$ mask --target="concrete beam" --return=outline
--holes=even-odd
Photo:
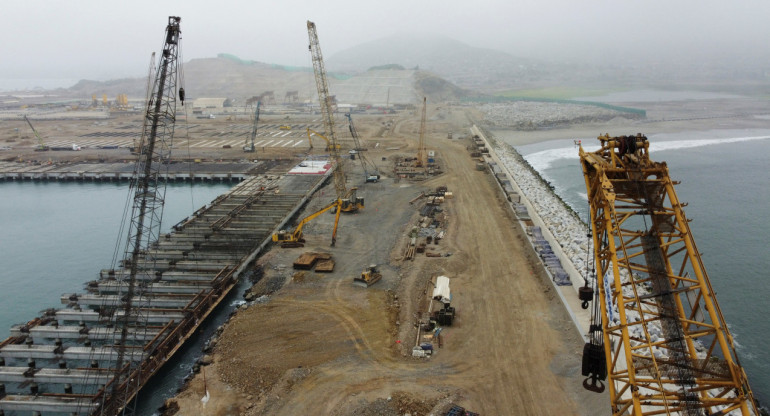
[[[106,317],[100,316],[97,312],[90,310],[79,311],[72,309],[60,309],[56,311],[56,319],[61,324],[67,321],[100,322],[114,322],[117,317],[123,316],[123,311],[116,311],[115,317]],[[163,312],[151,310],[141,310],[142,321],[152,323],[166,323],[172,320],[179,321],[184,318],[184,314],[180,312]],[[135,316],[132,322],[138,321],[138,318]]]
[[[200,281],[181,284],[183,283],[161,281],[155,282],[142,289],[145,293],[162,294],[196,294],[203,290],[210,290],[211,286],[209,281]],[[126,286],[118,282],[112,281],[99,281],[97,287],[100,294],[117,293],[125,290]],[[211,278],[215,277],[212,274]]]
[[[53,339],[57,338],[66,339],[74,339],[87,338],[93,340],[110,340],[117,339],[120,335],[118,330],[114,328],[98,328],[100,327],[88,328],[87,331],[78,326],[37,326],[29,329],[29,335],[35,340]],[[128,332],[129,339],[140,341],[148,341],[154,338],[159,331],[155,329],[137,329],[131,328]],[[11,329],[11,336],[19,336],[24,335],[19,330],[17,326]]]
[[[20,383],[28,381],[33,381],[38,383],[75,384],[106,384],[114,375],[114,371],[110,369],[69,369],[47,368],[30,369],[29,367],[14,367],[2,366],[0,369],[0,382],[13,383]]]
[[[86,398],[43,396],[9,395],[0,400],[0,409],[7,411],[22,411],[31,413],[33,411],[49,412],[72,413],[80,413],[84,414],[92,412],[99,404],[94,402],[90,399]]]
[[[117,357],[117,353],[113,347],[65,347],[58,351],[56,345],[36,345],[7,345],[0,349],[0,357],[8,359],[25,359],[29,358],[38,359],[64,359],[65,361],[74,360],[115,360]],[[143,354],[141,348],[127,348],[125,354],[125,358],[137,361],[142,359]]]
[[[136,298],[134,300],[134,307],[147,309],[152,308],[184,308],[192,299],[193,295],[180,295],[176,296],[159,296]],[[61,298],[62,304],[68,304],[74,302],[82,306],[99,306],[106,305],[120,308],[121,302],[118,296],[114,295],[78,294],[64,294]]]

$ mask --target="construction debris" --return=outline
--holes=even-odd
[[[424,192],[411,200],[410,204],[424,198],[426,203],[420,207],[420,217],[418,221],[418,226],[413,227],[410,232],[409,239],[404,255],[404,260],[413,260],[415,253],[425,253],[427,257],[445,257],[442,253],[428,249],[428,245],[432,243],[438,245],[440,240],[444,238],[448,216],[442,207],[446,200],[453,198],[453,193],[449,191],[446,186],[438,186],[434,191]]]
[[[329,273],[333,272],[335,264],[334,260],[330,259],[325,259],[317,262],[317,264],[315,268],[315,271],[319,273]]]
[[[331,261],[332,255],[328,253],[309,252],[305,252],[298,257],[293,263],[293,268],[303,270],[309,270],[313,268],[319,260],[332,262],[331,266],[332,270],[335,262]],[[328,264],[325,264],[324,268],[329,267]]]

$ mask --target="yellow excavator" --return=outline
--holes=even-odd
[[[332,245],[334,245],[336,241],[336,236],[340,213],[343,209],[338,208],[340,207],[339,200],[335,200],[323,208],[308,216],[302,219],[293,231],[282,230],[272,235],[272,241],[278,243],[280,242],[282,248],[303,247],[305,241],[302,235],[302,230],[303,226],[323,213],[333,209],[336,214],[332,236]]]
[[[328,138],[321,134],[309,128],[307,128],[307,133],[309,145],[309,149],[313,149],[312,140],[312,136],[315,135],[323,139],[326,143],[327,144],[325,150],[327,151],[331,151],[332,147],[331,143]],[[341,150],[340,149],[340,145],[338,144],[335,146],[337,151]]]

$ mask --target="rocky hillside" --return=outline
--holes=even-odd
[[[311,68],[289,67],[239,59],[231,55],[221,54],[217,58],[194,59],[184,64],[182,71],[188,100],[204,97],[217,97],[230,98],[236,104],[272,90],[276,103],[283,103],[288,91],[296,91],[299,102],[317,103],[315,79]],[[470,94],[440,77],[428,72],[402,68],[397,65],[386,65],[354,74],[332,72],[328,73],[330,93],[341,103],[378,105],[419,103],[424,95],[432,101],[455,100]],[[60,95],[87,99],[94,94],[99,100],[104,93],[111,98],[124,93],[131,98],[143,97],[148,80],[140,78],[131,78],[101,82],[83,80],[70,89],[56,91]]]

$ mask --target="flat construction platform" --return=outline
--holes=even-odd
[[[334,215],[321,215],[303,228],[304,248],[272,249],[259,260],[266,275],[249,291],[255,299],[267,294],[262,300],[238,311],[218,337],[211,364],[203,374],[198,374],[176,400],[180,415],[199,414],[286,415],[314,414],[347,415],[445,415],[452,402],[483,415],[608,415],[608,397],[585,391],[579,373],[583,340],[559,300],[542,265],[507,202],[493,175],[477,169],[466,148],[471,140],[446,139],[448,131],[467,133],[471,126],[462,107],[429,107],[429,120],[436,120],[426,137],[427,148],[439,152],[445,174],[418,182],[392,176],[393,161],[400,155],[413,157],[420,124],[420,115],[405,115],[396,121],[393,135],[410,138],[408,150],[391,151],[402,142],[397,138],[378,138],[379,147],[369,146],[369,159],[379,162],[386,156],[391,163],[379,171],[384,174],[379,183],[364,183],[360,166],[348,163],[349,186],[358,186],[358,196],[366,196],[366,209],[341,217],[336,246],[328,248]],[[452,326],[442,328],[440,348],[436,343],[430,359],[412,358],[412,349],[423,334],[416,333],[417,319],[427,315],[431,279],[438,275],[450,276],[456,317]],[[447,219],[444,238],[428,247],[441,257],[418,255],[411,261],[403,258],[412,227],[419,223],[426,197],[410,205],[409,200],[443,185],[455,195],[440,206]],[[290,266],[303,252],[329,251],[336,263],[333,273],[318,273],[317,269],[299,273]],[[379,282],[364,289],[352,282],[368,264],[376,264],[383,275]],[[323,197],[307,205],[306,215],[323,206]],[[207,388],[211,397],[204,410],[200,399]]]

